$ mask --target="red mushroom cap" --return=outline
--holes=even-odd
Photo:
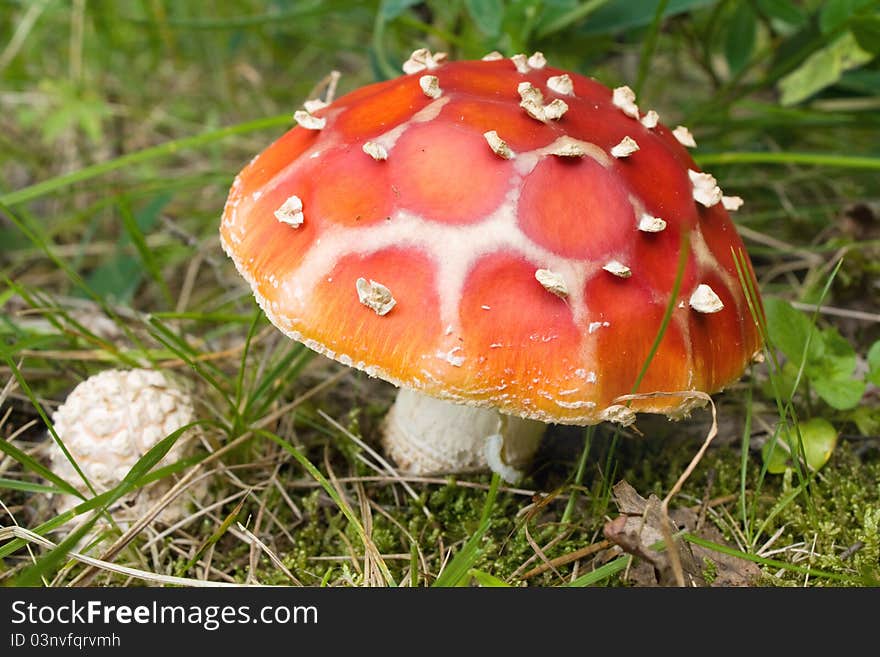
[[[733,252],[745,251],[725,208],[737,205],[737,197],[723,197],[712,176],[701,173],[682,145],[694,141],[686,129],[667,130],[654,112],[640,113],[627,87],[612,90],[591,79],[546,66],[539,57],[443,63],[420,50],[407,64],[411,74],[359,89],[314,112],[297,112],[298,124],[258,156],[234,179],[220,227],[223,247],[252,286],[258,302],[276,327],[318,352],[396,384],[449,400],[496,407],[505,412],[551,422],[589,424],[613,417],[615,398],[630,392],[651,349],[673,287],[683,232],[689,237],[687,263],[673,317],[638,392],[696,390],[713,393],[740,377],[761,342],[738,279]],[[659,397],[633,402],[635,410],[673,414],[686,408],[681,398]]]

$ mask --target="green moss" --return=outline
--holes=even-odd
[[[880,462],[873,453],[861,458],[843,443],[806,489],[781,508],[770,522],[764,520],[798,481],[768,474],[760,484],[760,454],[749,454],[746,476],[749,527],[743,522],[738,499],[718,507],[718,516],[709,515],[729,541],[740,535],[751,536],[750,550],[757,551],[780,527],[784,528],[773,544],[771,558],[845,576],[851,585],[863,585],[880,580],[878,525],[880,521]],[[532,542],[543,547],[555,539],[556,543],[544,553],[551,560],[600,541],[606,512],[600,499],[614,482],[604,476],[605,461],[599,457],[591,462],[569,526],[559,524],[567,502],[563,465],[557,470],[538,460],[534,477],[519,484],[550,495],[539,505],[530,497],[501,491],[491,514],[491,521],[476,568],[512,584],[524,583],[513,576],[543,563],[539,558],[522,567],[535,553]],[[397,556],[386,563],[397,582],[408,576],[413,537],[428,569],[417,576],[419,585],[430,584],[440,571],[451,550],[456,551],[478,528],[490,478],[485,474],[460,478],[482,487],[457,485],[452,478],[444,485],[413,485],[420,498],[417,502],[389,482],[363,484],[371,501],[392,517],[373,511],[371,537],[381,554]],[[289,491],[305,517],[293,530],[295,544],[284,547],[283,563],[305,584],[357,582],[359,577],[348,560],[316,561],[318,555],[358,556],[364,552],[357,533],[320,489]],[[698,448],[699,441],[681,439],[659,440],[645,439],[620,441],[611,461],[613,468],[642,494],[667,492]],[[711,477],[710,499],[738,494],[741,479],[740,450],[731,446],[710,449],[679,495],[677,504],[689,506],[704,498]],[[762,584],[776,586],[803,585],[805,575],[765,566]],[[563,579],[550,570],[528,580],[528,586],[557,586],[572,573],[572,564],[556,568]],[[286,584],[286,579],[268,559],[262,558],[257,573],[260,582]],[[714,563],[704,563],[704,575],[709,582],[718,574]],[[811,585],[839,585],[843,583],[811,575]],[[839,557],[846,547],[861,544],[845,561]],[[423,504],[433,513],[429,519],[422,510]],[[616,576],[604,585],[622,583]],[[591,565],[586,561],[581,564],[581,573]],[[617,513],[612,502],[607,514]],[[290,476],[302,477],[294,467]],[[336,451],[334,459],[347,460]]]

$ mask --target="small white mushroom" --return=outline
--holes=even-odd
[[[539,51],[535,51],[527,60],[527,65],[533,69],[541,69],[545,67],[547,63],[546,59],[543,53]]]
[[[603,270],[621,278],[629,278],[632,274],[631,269],[625,265],[616,260],[612,260],[603,266]]]
[[[573,95],[574,92],[572,80],[568,74],[562,74],[558,76],[552,76],[548,78],[546,83],[548,88],[556,93],[563,95]]]
[[[362,149],[365,153],[377,161],[382,160],[387,160],[388,156],[388,153],[386,148],[380,144],[372,141],[368,141],[363,144]]]
[[[628,136],[625,136],[620,142],[611,149],[611,155],[616,158],[625,158],[639,150],[639,146],[635,140]]]
[[[546,151],[548,154],[562,157],[583,157],[587,152],[583,142],[572,138],[565,134],[552,143],[550,148]]]
[[[524,74],[528,73],[530,69],[527,58],[525,54],[516,54],[510,57],[516,68],[519,73]]]
[[[446,59],[446,53],[440,52],[433,54],[427,49],[421,48],[414,51],[403,65],[402,68],[407,75],[425,70],[431,70],[437,68],[442,61]]]
[[[299,126],[309,130],[322,130],[326,125],[326,119],[314,116],[308,110],[297,110],[294,114],[294,120]]]
[[[442,91],[439,85],[439,80],[437,76],[429,75],[424,75],[419,78],[420,86],[425,95],[433,99],[440,98]]]
[[[53,415],[54,429],[73,458],[99,494],[118,485],[141,457],[161,440],[196,420],[193,399],[170,378],[157,370],[133,369],[129,370],[106,370],[94,375],[77,385]],[[113,518],[124,526],[138,519],[169,490],[171,480],[166,478],[124,496],[112,509]],[[53,471],[87,495],[91,494],[67,457],[53,440],[47,442],[47,455]],[[191,428],[182,434],[159,463],[161,467],[173,464],[184,458],[194,445],[199,429]],[[185,495],[163,510],[160,520],[174,523],[186,514]],[[81,502],[80,498],[60,493],[50,500],[58,514]],[[197,487],[188,491],[201,495],[205,492]]]
[[[498,136],[497,131],[492,130],[484,133],[483,135],[493,152],[505,159],[512,159],[515,155],[506,142]]]
[[[661,218],[653,216],[647,213],[643,213],[640,218],[638,226],[638,230],[651,233],[662,232],[667,226],[667,222]]]
[[[557,273],[547,269],[538,269],[535,273],[536,280],[548,291],[561,298],[567,298],[569,293],[563,276]]]
[[[482,61],[495,61],[503,59],[504,57],[499,51],[493,51],[481,57]]]
[[[724,304],[718,296],[710,286],[705,284],[699,284],[689,299],[689,305],[698,312],[708,314],[714,313],[718,312],[724,308]]]
[[[722,197],[722,192],[715,178],[711,174],[704,172],[699,172],[689,169],[688,174],[693,186],[693,196],[696,201],[707,207],[712,207],[721,201]]]
[[[278,209],[274,211],[274,215],[278,221],[296,229],[304,223],[303,205],[301,200],[298,196],[294,195],[288,198]]]
[[[651,129],[655,128],[659,121],[659,114],[654,110],[648,110],[645,114],[640,121],[645,128]]]
[[[737,211],[744,203],[743,199],[738,196],[722,196],[721,201],[724,208],[729,211]]]
[[[356,285],[359,301],[364,305],[375,311],[377,315],[383,316],[390,312],[396,304],[391,292],[387,287],[375,281],[362,278],[357,278]]]
[[[679,125],[672,132],[673,135],[679,143],[688,148],[695,148],[697,145],[691,132],[685,126]]]
[[[639,118],[639,111],[635,102],[636,96],[632,89],[627,86],[622,86],[614,89],[612,96],[612,103],[621,110],[628,116],[637,119]]]
[[[305,111],[311,114],[321,109],[323,109],[329,106],[329,104],[323,100],[319,99],[309,99],[311,100],[306,100],[303,104]]]

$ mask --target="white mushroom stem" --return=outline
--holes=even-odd
[[[386,452],[404,472],[417,475],[466,472],[490,469],[500,474],[504,480],[513,483],[522,476],[520,468],[529,462],[537,449],[546,426],[542,423],[500,413],[496,410],[463,405],[436,399],[403,387],[385,418],[383,445]]]

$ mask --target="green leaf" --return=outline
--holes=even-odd
[[[769,399],[773,399],[777,394],[783,402],[788,402],[792,400],[795,392],[795,385],[798,381],[798,367],[790,361],[785,361],[773,377],[765,380],[761,386],[762,393]]]
[[[799,67],[781,79],[779,83],[781,94],[780,103],[786,106],[798,103],[827,87],[837,82],[845,71],[855,68],[871,60],[874,56],[861,48],[852,33],[847,32],[832,43],[809,56]]]
[[[825,0],[819,15],[819,25],[823,34],[827,34],[841,27],[851,19],[862,9],[875,3],[877,0]]]
[[[651,24],[657,9],[660,0],[641,0],[637,2],[630,0],[610,0],[594,12],[585,23],[580,31],[584,34],[597,34],[612,33],[644,27]],[[663,15],[663,19],[696,9],[716,4],[717,0],[669,0]]]
[[[787,302],[778,298],[770,297],[765,300],[765,311],[769,335],[772,343],[781,350],[788,360],[799,366],[809,337],[810,342],[807,362],[818,360],[822,356],[823,344],[815,328],[803,313],[795,309]]]
[[[880,54],[880,16],[867,16],[853,22],[850,28],[859,46],[864,50],[874,55]]]
[[[795,3],[790,0],[758,0],[757,5],[758,9],[769,18],[774,19],[795,27],[801,27],[806,23],[807,17],[804,13]]]
[[[499,34],[504,14],[504,6],[501,0],[466,0],[465,4],[469,13],[479,30],[490,37],[495,37]]]
[[[380,17],[386,22],[390,21],[396,18],[409,8],[419,3],[422,0],[383,0],[380,10]]]
[[[725,56],[732,74],[738,73],[748,62],[754,49],[757,24],[757,16],[748,2],[741,2],[737,6],[731,18],[725,41]]]
[[[811,469],[817,470],[827,463],[837,443],[838,434],[834,427],[826,420],[822,418],[814,418],[806,422],[798,424],[803,444],[806,461]],[[793,446],[797,444],[797,432],[791,431],[787,437]]]
[[[806,372],[816,393],[831,406],[840,410],[850,409],[856,406],[864,393],[866,383],[852,378],[857,362],[856,353],[848,341],[840,335],[836,329],[831,328],[820,332],[820,339],[823,344],[823,355],[820,361],[812,363],[808,366]]]
[[[872,96],[877,94],[880,89],[880,71],[876,71],[865,68],[862,68],[848,72],[843,75],[838,83],[838,88],[866,96]]]
[[[811,384],[816,393],[827,403],[834,408],[840,410],[847,410],[857,406],[865,391],[865,382],[853,379],[810,378]]]
[[[820,337],[824,346],[823,362],[830,377],[839,379],[851,377],[856,367],[857,358],[854,348],[835,328],[828,328],[820,332]]]
[[[872,405],[861,405],[852,410],[848,415],[849,420],[853,422],[857,427],[861,435],[866,436],[874,436],[880,433],[880,408]]]
[[[780,474],[792,467],[794,455],[801,454],[801,448],[798,436],[799,432],[803,447],[803,456],[811,470],[818,470],[827,463],[837,443],[838,433],[828,421],[822,418],[815,418],[798,424],[798,432],[789,427],[781,429],[776,441],[770,440],[762,447],[762,457],[767,467],[767,471],[773,474]]]
[[[869,370],[867,376],[867,380],[876,385],[880,386],[880,340],[877,340],[869,350],[867,355],[867,359]]]

